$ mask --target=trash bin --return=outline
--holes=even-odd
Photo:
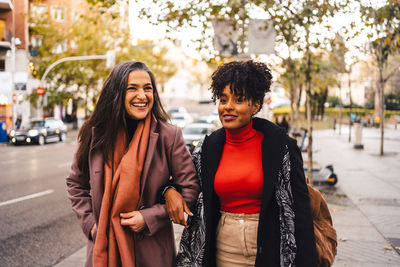
[[[1,123],[0,121],[0,143],[8,143],[7,129],[7,125],[6,122],[2,121]]]
[[[354,148],[357,149],[363,149],[364,147],[362,143],[362,131],[363,127],[361,123],[357,122],[358,123],[354,123]]]

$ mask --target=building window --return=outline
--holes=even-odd
[[[32,36],[31,38],[31,42],[32,46],[36,48],[37,47],[43,46],[42,45],[42,41],[43,37],[41,36]]]
[[[72,11],[71,14],[71,20],[74,22],[78,21],[80,16],[80,13],[76,11]]]
[[[54,45],[52,51],[52,53],[57,54],[59,54],[65,52],[67,49],[67,42],[65,41],[61,42],[59,42]]]
[[[48,12],[48,8],[47,4],[32,4],[31,7],[32,13],[32,17],[38,17],[36,18],[42,17]]]
[[[6,41],[6,36],[5,21],[0,19],[0,41]]]
[[[56,6],[52,6],[51,9],[51,17],[56,21],[60,22],[65,21],[66,17],[65,16],[65,9],[64,7]]]

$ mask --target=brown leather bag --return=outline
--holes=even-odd
[[[318,267],[328,267],[332,265],[335,257],[337,253],[337,235],[335,230],[333,227],[332,219],[326,202],[322,195],[318,190],[307,184],[310,199],[310,203],[312,211],[313,216],[314,230],[316,241],[316,246],[318,257]]]

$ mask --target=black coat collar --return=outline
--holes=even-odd
[[[267,120],[259,118],[253,118],[253,128],[263,133],[264,137],[262,143],[262,159],[264,178],[263,200],[268,202],[276,182],[279,169],[281,165],[285,149],[286,139],[287,137],[284,129]],[[206,137],[204,141],[202,158],[204,164],[202,170],[207,173],[206,177],[205,185],[208,185],[208,189],[213,192],[213,187],[215,175],[219,165],[226,139],[225,128],[221,128]]]
[[[262,161],[264,177],[263,200],[263,205],[270,200],[273,189],[277,180],[277,176],[281,165],[285,149],[287,135],[282,128],[267,120],[259,118],[253,118],[253,128],[263,133],[264,137],[262,143]],[[210,191],[214,191],[213,187],[215,175],[219,165],[226,139],[225,128],[221,128],[205,138],[204,142],[202,159],[204,159],[204,165],[202,169],[207,172],[206,179],[209,181],[203,181],[207,184]]]
[[[286,139],[286,134],[283,128],[277,126],[273,123],[267,120],[259,118],[253,118],[253,128],[260,132],[264,133],[264,136],[262,145],[263,159],[266,155],[269,163],[276,163],[272,165],[278,165],[282,162],[283,152],[285,147]],[[226,139],[226,134],[224,128],[220,128],[205,138],[204,142],[203,151],[203,159],[207,159],[208,166],[211,174],[215,174],[219,164],[220,159],[222,155],[223,147],[225,143]]]
[[[202,148],[201,163],[204,206],[204,213],[206,220],[206,243],[204,259],[205,266],[216,266],[215,259],[216,230],[220,215],[219,211],[220,207],[220,201],[214,189],[214,183],[215,175],[219,165],[223,150],[226,138],[225,128],[221,128],[205,138]],[[263,133],[264,137],[262,143],[262,159],[264,182],[260,215],[260,219],[258,229],[258,236],[257,240],[259,251],[261,254],[264,234],[268,227],[272,229],[267,219],[271,216],[271,210],[274,190],[277,181],[278,173],[281,167],[287,139],[285,131],[281,128],[266,120],[258,118],[253,118],[253,128]],[[272,234],[267,236],[272,239]]]

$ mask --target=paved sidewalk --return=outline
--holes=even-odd
[[[355,267],[361,266],[365,267],[400,266],[400,130],[387,129],[385,136],[385,157],[378,156],[379,148],[379,129],[363,129],[363,138],[364,150],[353,150],[353,144],[348,143],[348,132],[345,126],[340,135],[332,130],[314,131],[314,160],[320,165],[333,164],[339,183],[333,188],[322,186],[318,187],[324,193],[329,205],[338,237],[338,254],[335,260],[334,267],[350,266]],[[60,267],[70,267],[83,266],[85,261],[85,247],[78,251],[55,266]],[[175,229],[177,244],[179,241],[181,229],[178,225]]]
[[[348,141],[348,128],[344,128],[341,135],[331,130],[318,131],[314,133],[314,160],[321,165],[333,164],[335,171],[338,175],[338,183],[335,187],[336,190],[321,190],[326,192],[326,198],[329,204],[334,224],[338,237],[338,253],[334,263],[335,267],[343,266],[362,267],[400,266],[400,130],[386,129],[384,146],[385,156],[378,156],[380,135],[378,129],[367,128],[363,129],[363,150],[356,150]]]

